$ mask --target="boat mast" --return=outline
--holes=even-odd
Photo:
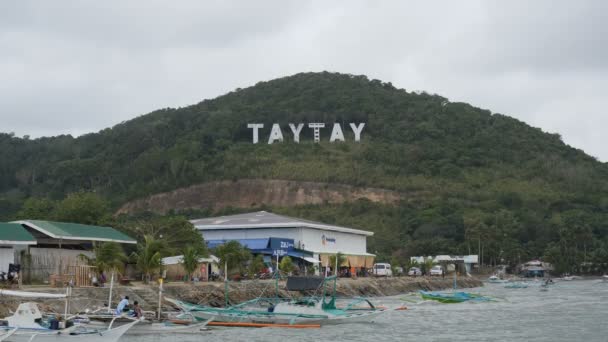
[[[276,251],[275,251],[277,259],[277,266],[275,272],[275,302],[279,303],[278,302],[279,294],[279,288],[278,284],[280,275],[279,266],[279,253]]]
[[[109,293],[108,306],[108,312],[110,313],[112,309],[111,308],[112,295],[114,280],[114,269],[112,269],[111,277],[111,281]]]
[[[224,271],[225,279],[225,306],[227,309],[229,300],[228,295],[228,286],[227,269],[227,260],[225,260],[225,267]]]

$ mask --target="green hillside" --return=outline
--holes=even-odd
[[[94,191],[109,201],[112,209],[129,200],[210,180],[252,178],[282,179],[337,183],[397,190],[414,199],[396,206],[376,204],[366,201],[334,205],[270,208],[278,212],[376,231],[369,248],[383,256],[398,258],[413,254],[454,253],[477,253],[481,245],[486,262],[511,262],[544,255],[565,269],[576,269],[585,262],[607,267],[608,259],[608,167],[581,151],[565,145],[558,135],[545,133],[520,121],[463,103],[453,103],[438,95],[412,93],[367,77],[323,72],[301,74],[265,82],[184,108],[159,110],[104,130],[76,138],[65,136],[27,140],[0,133],[0,214],[5,220],[15,216],[25,199],[33,197],[64,198],[68,193],[84,190]],[[312,131],[304,127],[300,144],[294,144],[287,123],[341,122],[347,139],[345,143],[328,143],[330,127],[322,129],[320,145],[312,143]],[[267,145],[268,133],[273,122],[281,123],[285,142]],[[354,143],[349,122],[366,122],[361,143]],[[258,145],[251,144],[252,134],[246,123],[265,123]]]

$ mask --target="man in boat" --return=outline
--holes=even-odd
[[[118,315],[122,315],[123,312],[127,307],[129,303],[129,297],[127,296],[125,296],[119,303],[116,308],[115,315],[120,316]]]

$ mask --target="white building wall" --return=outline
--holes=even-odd
[[[14,251],[13,247],[5,248],[0,247],[0,271],[8,272],[9,265],[10,263],[14,263]]]
[[[305,245],[304,249],[318,253],[335,253],[340,252],[348,254],[362,254],[366,253],[366,236],[339,232],[306,228],[302,228],[302,240]],[[325,238],[325,244],[324,242],[323,235]]]
[[[326,230],[322,230],[304,227],[298,228],[267,228],[245,229],[205,230],[201,231],[205,240],[253,239],[274,237],[294,239],[294,247],[317,253],[332,253],[341,252],[347,254],[362,254],[366,253],[366,236]],[[325,243],[323,243],[323,236],[325,236]]]

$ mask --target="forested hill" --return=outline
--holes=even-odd
[[[31,197],[61,198],[74,191],[92,190],[108,199],[115,208],[130,200],[212,180],[277,179],[335,183],[395,190],[406,195],[413,192],[427,194],[418,201],[392,206],[361,201],[336,205],[272,208],[278,211],[375,230],[378,234],[369,244],[380,253],[430,252],[450,248],[456,252],[471,246],[472,236],[496,242],[487,258],[499,259],[510,253],[539,256],[559,246],[558,241],[576,236],[573,255],[598,250],[608,234],[608,167],[581,151],[565,145],[557,134],[548,134],[517,120],[463,103],[453,103],[438,95],[408,92],[391,84],[358,76],[323,72],[301,74],[265,82],[184,108],[162,109],[101,131],[76,138],[65,136],[27,140],[4,134],[0,135],[0,214],[6,219],[15,215],[24,200]],[[288,123],[325,122],[320,144],[312,143],[312,130],[304,127],[298,144],[293,143]],[[328,140],[333,122],[342,123],[347,142],[330,144]],[[285,142],[266,145],[271,124],[280,122]],[[366,122],[361,143],[355,143],[349,124]],[[252,144],[252,131],[246,123],[264,123],[259,144]]]

